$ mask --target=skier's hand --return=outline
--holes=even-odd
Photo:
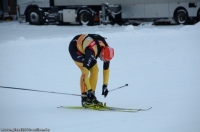
[[[105,83],[102,87],[102,96],[103,94],[105,98],[106,97],[109,91],[108,92],[107,85]]]

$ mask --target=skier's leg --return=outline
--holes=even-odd
[[[91,87],[93,92],[95,92],[98,79],[98,73],[99,71],[97,63],[90,69],[90,77],[89,78]]]

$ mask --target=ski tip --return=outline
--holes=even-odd
[[[153,108],[151,107],[148,108],[148,109],[145,110],[149,110]]]
[[[150,107],[146,109],[138,109],[138,111],[147,111],[153,108],[151,107]]]
[[[59,106],[56,108],[62,108],[64,106]]]

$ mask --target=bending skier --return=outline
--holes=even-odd
[[[103,103],[98,101],[95,95],[96,86],[98,78],[98,71],[99,71],[96,58],[97,60],[98,56],[104,63],[103,68],[103,77],[102,96],[103,94],[105,98],[106,97],[108,93],[107,84],[108,86],[109,75],[109,71],[110,71],[109,67],[110,61],[114,56],[114,49],[108,46],[107,42],[104,40],[106,39],[101,36],[96,34],[82,34],[74,37],[72,41],[70,42],[69,47],[69,52],[76,65],[79,67],[82,73],[80,79],[80,84],[82,96],[83,95],[81,100],[83,108],[84,107],[88,107],[97,105],[102,107]]]

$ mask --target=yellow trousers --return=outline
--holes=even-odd
[[[74,61],[76,65],[80,68],[81,71],[80,84],[81,93],[84,93],[91,89],[93,90],[91,91],[95,91],[96,89],[97,82],[98,78],[98,73],[99,71],[97,63],[90,69],[89,70],[89,75],[87,76],[86,77],[83,73],[83,63],[82,63],[75,61]],[[85,84],[87,83],[83,80],[87,78],[87,77],[89,78],[89,82],[88,83],[90,84]]]

